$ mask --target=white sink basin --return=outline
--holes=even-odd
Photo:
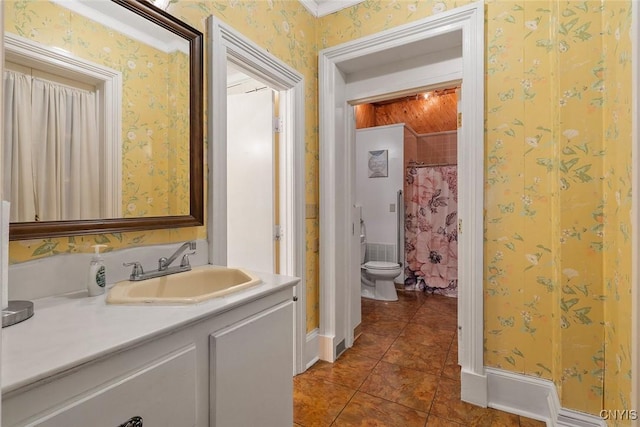
[[[241,269],[207,265],[194,268],[190,271],[139,281],[122,281],[117,283],[109,290],[106,301],[110,304],[191,304],[226,295],[243,290],[261,283],[259,278]]]

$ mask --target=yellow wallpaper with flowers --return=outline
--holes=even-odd
[[[548,0],[486,0],[485,5],[486,26],[485,195],[485,365],[553,380],[564,407],[596,414],[602,409],[635,409],[630,401],[631,381],[631,250],[630,246],[631,164],[631,79],[630,0],[584,1]],[[319,325],[318,243],[319,227],[317,216],[318,192],[317,58],[318,50],[470,3],[473,0],[370,0],[319,19],[313,18],[297,1],[179,0],[170,2],[169,12],[204,32],[206,16],[215,15],[302,73],[305,77],[306,117],[306,219],[307,329],[311,330]],[[115,248],[181,240],[204,235],[204,228],[37,241],[11,243],[12,261],[21,261],[53,253],[84,251],[93,240],[109,239]],[[49,250],[36,254],[32,249],[45,245]]]
[[[634,409],[630,404],[631,332],[630,182],[631,166],[631,73],[630,1],[521,1],[485,0],[486,23],[485,244],[485,365],[554,380],[564,407],[596,414],[602,409]],[[400,1],[371,0],[320,19],[319,48],[328,47],[470,3],[466,1]]]

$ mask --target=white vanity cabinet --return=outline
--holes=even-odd
[[[54,373],[6,390],[3,382],[2,407],[2,427],[32,426],[53,427],[195,427],[289,426],[293,424],[293,313],[292,288],[294,282],[267,292],[255,292],[245,301],[236,301],[221,309],[217,307],[208,313],[206,304],[195,307],[104,307],[108,316],[137,319],[142,323],[157,319],[174,318],[175,326],[133,341],[123,338],[122,345],[91,360],[74,360]],[[64,345],[52,342],[50,346],[45,343],[38,347],[44,364],[48,358],[59,358]],[[34,321],[43,321],[42,327],[47,327],[45,311],[39,320],[37,306]],[[28,333],[38,325],[31,323],[22,333]],[[190,309],[197,312],[193,317],[186,314]],[[3,369],[12,369],[14,365],[6,366],[3,358]],[[60,327],[69,333],[68,325]],[[119,329],[123,326],[115,324],[113,328]]]
[[[291,324],[293,316],[293,302],[288,301],[229,327],[216,332],[210,336],[211,356],[210,360],[211,384],[210,395],[211,427],[246,426],[276,427],[293,425],[293,387],[292,383],[293,369],[293,335],[287,325]]]
[[[75,426],[112,427],[125,426],[131,421],[127,427],[160,426],[195,426],[196,385],[195,346],[190,346],[160,357],[131,371],[113,377],[91,388],[82,386],[89,377],[100,376],[100,372],[84,372],[77,378],[68,377],[38,387],[3,402],[3,425],[12,426],[35,426],[50,427]],[[118,369],[117,363],[112,366],[93,366],[88,371],[110,371],[108,375]],[[134,424],[138,418],[138,425]]]

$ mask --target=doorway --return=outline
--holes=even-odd
[[[207,214],[208,223],[209,263],[216,265],[227,265],[227,197],[228,193],[227,172],[227,65],[231,64],[245,72],[251,77],[264,83],[278,93],[278,115],[280,119],[279,148],[277,156],[279,168],[277,187],[280,195],[278,204],[280,233],[278,266],[280,274],[298,277],[300,282],[294,287],[294,349],[294,360],[293,373],[303,373],[314,354],[307,354],[306,309],[305,230],[305,134],[304,79],[299,73],[215,17],[211,16],[207,20],[208,75],[207,114],[208,163],[209,167]]]
[[[461,366],[462,400],[482,406],[487,406],[487,382],[483,362],[483,247],[484,103],[484,7],[481,1],[386,31],[321,51],[319,61],[320,93],[320,161],[323,165],[320,178],[321,236],[320,246],[321,318],[320,330],[321,358],[332,361],[339,355],[339,349],[353,345],[354,321],[358,322],[356,305],[359,301],[359,288],[340,286],[346,276],[348,284],[358,283],[359,265],[355,260],[358,253],[359,240],[355,235],[353,154],[354,126],[354,105],[372,100],[440,87],[462,81],[458,146],[458,166],[461,173],[458,190],[459,280],[462,288],[458,300],[459,361]]]
[[[366,231],[366,260],[398,263],[404,271],[394,279],[397,290],[416,291],[458,298],[457,262],[457,92],[460,87],[456,85],[426,92],[417,92],[398,98],[384,99],[355,106],[356,120],[356,204],[362,208],[361,229]],[[383,150],[388,153],[388,173],[386,177],[370,180],[371,174],[367,172],[367,155],[372,150]]]
[[[252,270],[279,274],[278,251],[279,228],[278,221],[278,197],[277,184],[279,176],[278,166],[276,129],[274,129],[276,92],[263,83],[245,74],[239,69],[229,65],[227,77],[227,226],[227,265],[232,266],[240,266]]]

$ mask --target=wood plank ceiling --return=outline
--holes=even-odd
[[[416,134],[425,134],[457,129],[457,104],[456,87],[412,95],[390,100],[381,101],[369,104],[363,104],[356,106],[356,129],[402,123],[406,123]]]

